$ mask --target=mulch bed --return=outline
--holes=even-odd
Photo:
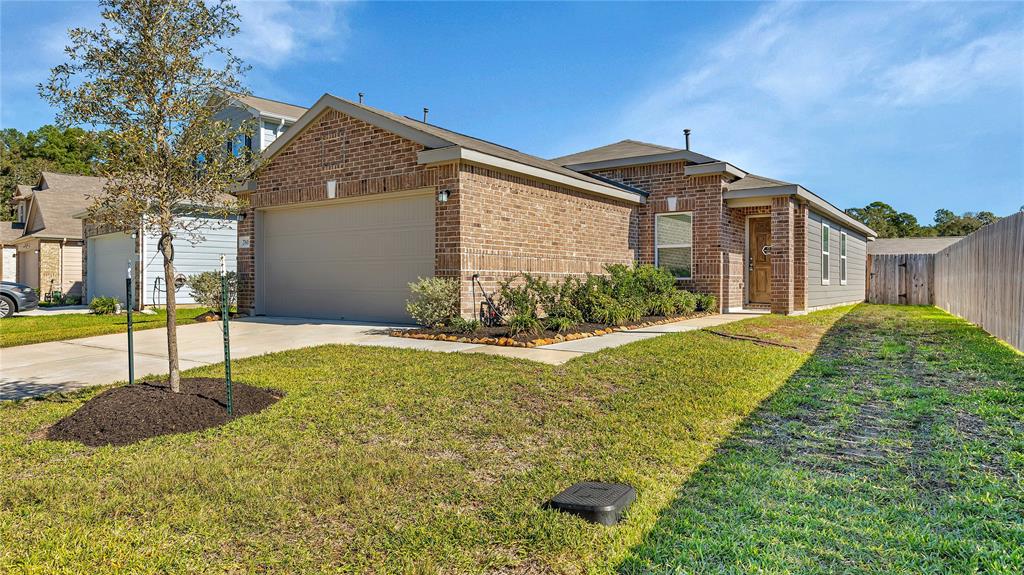
[[[631,330],[674,322],[708,315],[713,312],[700,312],[685,315],[667,316],[648,316],[621,326],[610,326],[602,324],[584,323],[564,332],[557,332],[546,330],[537,333],[509,335],[507,327],[503,326],[493,327],[482,327],[472,333],[459,333],[448,331],[442,328],[429,329],[393,330],[390,336],[421,339],[518,347],[533,347],[609,334],[618,331]]]
[[[259,412],[279,400],[284,394],[276,390],[253,387],[233,381],[233,418],[226,413],[226,392],[224,380],[212,378],[186,378],[181,380],[181,393],[170,392],[169,382],[144,382],[110,389],[85,402],[78,410],[51,426],[47,431],[46,438],[52,440],[77,441],[88,446],[125,445],[156,436],[196,431],[221,425],[235,418]]]

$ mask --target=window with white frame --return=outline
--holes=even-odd
[[[830,281],[830,227],[827,223],[823,223],[821,233],[821,281],[822,285],[829,285]]]
[[[847,233],[842,230],[840,237],[840,277],[841,285],[847,285]]]
[[[657,214],[655,218],[655,265],[667,270],[677,279],[692,279],[692,243],[693,239],[692,212],[687,212]]]

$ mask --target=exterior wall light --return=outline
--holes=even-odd
[[[450,190],[444,189],[438,192],[437,198],[438,202],[442,203],[446,203],[448,201],[450,194]]]
[[[328,199],[332,199],[336,198],[336,184],[337,184],[336,180],[328,180],[326,183],[326,191]]]
[[[677,197],[671,196],[666,199],[667,206],[668,212],[675,212],[677,207]]]

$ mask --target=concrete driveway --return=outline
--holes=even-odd
[[[392,337],[387,335],[394,325],[288,318],[247,318],[231,322],[232,359],[237,359],[274,352],[326,344],[369,345],[446,352],[486,353],[558,364],[591,352],[673,332],[692,330],[752,317],[748,314],[726,314],[699,318],[648,328],[529,349]],[[17,399],[127,380],[127,338],[125,334],[113,334],[71,340],[43,343],[0,349],[0,400]],[[179,356],[182,369],[223,362],[222,330],[219,322],[185,325],[178,328]],[[164,329],[150,329],[134,333],[136,377],[165,374],[167,370],[166,333]]]

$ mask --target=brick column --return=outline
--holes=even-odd
[[[771,249],[771,313],[789,314],[794,311],[794,236],[795,205],[793,201],[787,196],[772,197],[771,207],[772,244]]]
[[[808,214],[808,208],[806,204],[799,203],[795,207],[794,234],[793,273],[794,311],[805,311],[807,307],[807,265],[806,261],[807,255],[807,245],[806,230]]]
[[[236,258],[237,280],[237,308],[240,313],[254,314],[256,301],[255,252],[256,247],[255,228],[256,212],[248,203],[250,198],[248,194],[240,195],[240,199],[246,207],[244,213],[245,217],[237,223],[237,234],[239,238],[245,237],[249,238],[249,248],[242,248],[240,242],[236,242],[237,248]]]

